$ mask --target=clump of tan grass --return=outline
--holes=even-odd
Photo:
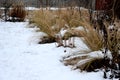
[[[27,13],[23,4],[21,3],[16,3],[18,4],[14,4],[11,11],[10,12],[10,17],[12,17],[12,21],[18,21],[16,20],[20,21],[24,21],[25,17],[26,17],[26,13]],[[17,20],[14,19],[17,18]]]
[[[108,56],[107,55],[107,60],[104,56],[107,52],[104,54],[103,55],[103,57],[91,57],[87,54],[91,53],[89,52],[83,55],[78,52],[78,53],[77,57],[76,55],[72,55],[71,57],[71,55],[64,59],[63,61],[65,65],[71,65],[75,68],[73,69],[78,69],[88,71],[94,71],[96,69],[104,68],[104,66],[108,68],[114,69],[113,68],[115,64],[119,64],[120,62],[119,55],[120,57],[119,53],[120,49],[120,21],[116,21],[115,19],[114,24],[115,25],[111,25],[114,27],[110,28],[109,29],[110,25],[108,22],[104,21],[104,24],[106,28],[107,33],[107,37],[105,38],[103,34],[98,32],[98,30],[96,31],[91,24],[92,23],[87,22],[83,20],[81,24],[84,25],[84,26],[86,30],[83,34],[81,33],[84,37],[83,38],[83,42],[87,45],[91,52],[96,51],[98,51],[102,49],[106,48],[110,51],[113,58],[112,60],[112,64],[113,65],[109,64],[110,60]],[[103,53],[103,52],[102,50],[101,53]]]
[[[63,61],[65,65],[72,65],[73,67],[75,66],[74,70],[75,69],[77,69],[89,71],[94,71],[94,69],[97,69],[103,67],[104,63],[103,64],[104,59],[103,58],[95,57],[91,57],[88,55],[89,53],[94,51],[98,51],[102,49],[103,49],[104,46],[103,43],[104,45],[103,40],[103,35],[102,35],[97,31],[95,30],[93,26],[90,22],[88,13],[86,11],[85,13],[86,15],[82,16],[80,20],[79,18],[79,24],[80,26],[84,26],[84,31],[80,31],[80,33],[79,33],[81,37],[83,37],[82,39],[85,44],[86,44],[89,49],[89,50],[84,51],[83,53],[86,53],[83,55],[79,54],[79,51],[77,56],[74,55],[70,56],[69,57],[64,59]],[[100,62],[100,64],[97,64],[97,67],[96,64],[96,62]],[[108,63],[108,61],[104,62],[107,63]],[[87,14],[88,17],[86,17]]]
[[[97,57],[93,58],[89,57],[88,53],[92,52],[93,51],[98,51],[102,49],[103,49],[104,45],[103,47],[103,37],[99,32],[95,30],[93,26],[90,22],[91,21],[86,21],[89,19],[83,18],[79,21],[79,24],[82,26],[84,26],[84,31],[81,31],[80,34],[83,38],[82,39],[85,44],[86,44],[89,49],[89,50],[84,51],[83,53],[86,53],[82,56],[78,51],[79,58],[78,56],[71,58],[66,59],[68,60],[64,59],[63,61],[65,64],[66,65],[70,65],[77,66],[73,69],[78,69],[82,70],[91,71],[100,67],[102,67],[103,63],[101,65],[101,62],[104,60],[101,58],[95,58]],[[95,63],[97,62],[100,62],[100,64],[99,63],[97,67]],[[85,62],[83,63],[81,65],[81,62]],[[70,57],[72,57],[71,55]],[[79,64],[80,62],[80,66]]]
[[[58,30],[57,30],[54,28],[56,23],[56,16],[54,16],[54,13],[48,10],[42,11],[44,10],[40,10],[38,11],[34,11],[34,14],[31,20],[36,26],[37,24],[37,27],[39,27],[41,31],[46,33],[51,40],[54,40],[55,38],[55,34],[56,34]]]

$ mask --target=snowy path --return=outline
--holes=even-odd
[[[12,23],[6,22],[8,23],[2,22],[0,22],[0,80],[104,80],[101,78],[102,74],[103,73],[78,73],[80,72],[76,70],[76,71],[71,70],[70,68],[65,66],[59,61],[61,57],[64,53],[64,48],[56,48],[55,44],[45,44],[39,45],[41,44],[36,44],[34,38],[36,37],[33,35],[37,34],[33,28],[26,28],[27,23]]]

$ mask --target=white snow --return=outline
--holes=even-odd
[[[41,10],[39,8],[31,7],[25,7],[26,10]]]
[[[64,66],[63,63],[60,62],[61,57],[66,54],[73,50],[72,49],[60,47],[58,49],[55,45],[55,43],[47,44],[37,44],[39,40],[39,37],[40,33],[35,31],[35,29],[33,28],[27,28],[28,23],[26,22],[17,23],[4,22],[0,22],[0,80],[105,80],[101,77],[103,76],[103,72],[98,72],[94,73],[94,72],[89,73],[83,72],[82,73],[77,70],[71,70],[71,68],[67,66]],[[65,50],[68,52],[64,53],[64,51]],[[81,45],[82,46],[83,46],[82,42]]]

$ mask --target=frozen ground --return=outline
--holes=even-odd
[[[68,53],[73,50],[69,49],[64,49],[63,47],[57,48],[56,49],[55,43],[47,44],[37,44],[40,33],[37,32],[36,33],[34,28],[27,28],[27,23],[18,23],[0,22],[0,80],[105,80],[102,78],[103,74],[102,72],[94,73],[89,73],[83,72],[81,73],[77,70],[71,70],[71,68],[67,66],[65,66],[59,61],[64,54],[65,56],[64,50],[67,50],[67,54]],[[83,46],[83,44],[80,45]]]

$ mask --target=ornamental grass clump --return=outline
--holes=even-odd
[[[31,20],[32,23],[33,21],[33,25],[34,24],[39,28],[41,29],[39,30],[47,34],[48,36],[48,42],[53,42],[55,41],[55,35],[57,32],[58,31],[54,30],[55,28],[54,27],[56,23],[56,17],[53,15],[55,14],[48,10],[42,11],[44,10],[40,10],[38,11],[34,11],[34,14]],[[50,40],[51,41],[49,41],[49,40]]]
[[[82,71],[96,71],[103,70],[104,74],[103,78],[120,78],[120,71],[119,73],[120,67],[120,20],[114,20],[113,24],[109,24],[109,22],[108,22],[104,20],[105,21],[102,21],[104,25],[104,28],[101,28],[106,30],[102,30],[98,27],[100,27],[100,25],[97,25],[97,28],[99,29],[94,29],[92,25],[90,23],[82,22],[82,25],[84,25],[86,29],[86,32],[82,35],[84,35],[83,40],[83,41],[87,46],[90,50],[90,51],[86,53],[87,52],[83,52],[82,55],[79,51],[77,55],[70,55],[66,58],[63,59],[64,64],[67,65],[73,65],[74,68],[72,69],[80,69]],[[93,58],[91,55],[92,51],[94,53],[94,56]],[[96,52],[96,51],[100,51],[101,52]],[[98,57],[95,56],[96,55],[98,55],[98,56]],[[100,56],[99,55],[101,55],[103,56]],[[107,75],[109,76],[106,76]]]
[[[22,3],[18,4],[19,3],[13,5],[11,10],[10,13],[10,17],[12,17],[12,19],[9,19],[14,22],[17,21],[24,21],[27,14],[27,13],[23,4]]]

